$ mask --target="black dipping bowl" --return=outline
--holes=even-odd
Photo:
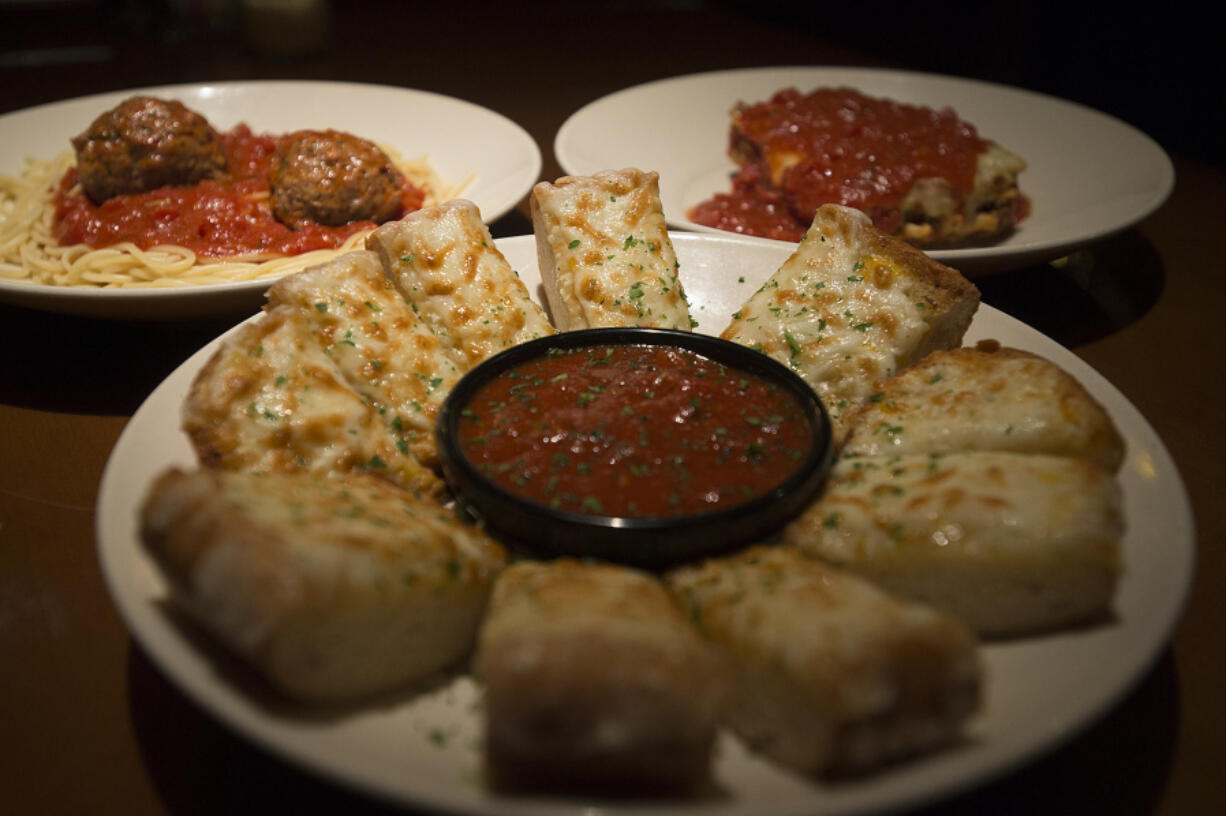
[[[832,460],[832,433],[827,412],[812,388],[790,370],[759,351],[708,335],[663,329],[611,328],[565,332],[517,345],[486,360],[463,377],[445,401],[437,425],[438,445],[445,473],[460,509],[484,525],[488,532],[513,547],[542,557],[567,556],[608,560],[645,568],[662,568],[722,552],[768,538],[812,501],[824,481]],[[462,412],[482,385],[512,368],[555,350],[615,344],[679,347],[777,384],[798,398],[810,427],[813,442],[800,467],[773,490],[739,504],[698,514],[671,518],[632,518],[583,514],[555,509],[517,495],[486,478],[463,453],[457,439]]]

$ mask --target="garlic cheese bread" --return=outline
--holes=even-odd
[[[313,472],[333,476],[361,470],[376,473],[410,490],[438,495],[446,488],[441,478],[412,454],[406,434],[381,414],[377,402],[364,397],[348,382],[346,375],[307,319],[316,309],[284,304],[271,308],[226,337],[192,382],[182,408],[182,425],[202,463],[206,466],[265,473]]]
[[[796,250],[761,288],[737,311],[722,337],[760,350],[795,370],[819,393],[831,417],[836,444],[841,443],[852,415],[870,395],[875,380],[892,374],[934,350],[958,346],[979,304],[978,289],[954,270],[937,263],[918,250],[875,229],[866,216],[845,206],[825,205],[819,208],[810,228]]]
[[[544,311],[532,299],[524,284],[499,251],[474,204],[465,200],[457,200],[411,213],[398,221],[386,223],[367,236],[366,247],[375,252],[409,304],[425,319],[437,336],[470,367],[511,346],[555,332]]]
[[[784,529],[784,540],[808,555],[854,572],[903,597],[925,602],[959,617],[982,636],[1030,634],[1091,621],[1108,615],[1121,570],[1122,500],[1120,488],[1112,473],[1087,459],[1007,452],[970,452],[842,459],[832,471],[824,495]]]
[[[565,176],[553,183],[541,182],[534,187],[530,200],[540,273],[553,320],[560,331],[586,328],[631,326],[690,330],[693,326],[678,272],[679,265],[667,231],[658,188],[658,173],[632,169],[608,170],[589,176]]]
[[[1124,442],[1109,415],[1079,382],[1056,364],[1031,353],[984,342],[973,348],[967,347],[935,352],[906,369],[875,384],[868,399],[854,419],[842,452],[845,457],[993,450],[1071,456],[1089,459],[1114,472],[1124,457]]]
[[[141,542],[172,585],[171,597],[220,642],[246,660],[276,688],[292,698],[312,702],[341,702],[399,688],[420,680],[462,658],[471,648],[494,578],[505,563],[505,550],[475,529],[461,524],[437,502],[421,499],[384,481],[365,475],[327,478],[305,473],[285,475],[213,470],[187,472],[175,469],[163,473],[150,488],[141,511]]]
[[[374,252],[351,251],[328,263],[279,280],[268,291],[269,306],[291,308],[350,385],[383,421],[402,453],[406,447],[414,457],[432,469],[439,466],[434,425],[443,402],[463,372],[462,365],[401,296]]]
[[[516,562],[498,577],[479,636],[476,669],[484,686],[486,741],[490,774],[497,784],[530,787],[542,783],[550,787],[595,786],[615,789],[690,788],[707,777],[713,743],[729,681],[716,652],[699,636],[655,577],[628,567],[564,559],[551,562]]]
[[[963,624],[926,606],[899,601],[864,580],[809,559],[789,548],[758,546],[733,555],[678,569],[665,576],[672,593],[689,611],[698,628],[728,654],[738,674],[727,723],[753,750],[808,775],[833,776],[861,772],[955,740],[980,702],[981,673],[975,638]]]

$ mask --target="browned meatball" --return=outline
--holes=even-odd
[[[275,214],[283,223],[296,228],[310,222],[333,226],[361,220],[370,220],[379,223],[398,217],[400,211],[403,176],[387,155],[373,143],[351,134],[331,130],[319,131],[305,130],[291,134],[279,145],[270,180]]]
[[[73,139],[81,185],[87,195],[98,203],[118,195],[144,192],[166,186],[182,186],[224,174],[226,167],[225,153],[218,135],[205,118],[176,101],[136,95],[99,116],[86,131]]]

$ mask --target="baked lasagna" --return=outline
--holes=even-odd
[[[740,233],[798,242],[821,205],[834,202],[868,213],[877,228],[923,248],[955,247],[988,243],[1004,238],[1028,213],[1029,203],[1019,190],[1017,177],[1027,166],[1023,159],[980,134],[950,108],[936,109],[871,97],[849,88],[818,88],[806,94],[790,87],[759,103],[740,103],[731,111],[729,154],[738,166],[731,189],[695,206],[686,214],[695,223]]]

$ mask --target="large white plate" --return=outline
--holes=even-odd
[[[1048,261],[1138,222],[1165,202],[1174,184],[1173,166],[1165,153],[1151,138],[1121,121],[1078,104],[1016,88],[952,77],[885,70],[808,67],[775,67],[695,74],[648,83],[608,95],[579,109],[561,126],[553,149],[562,168],[573,175],[630,166],[659,171],[662,203],[670,226],[708,232],[718,231],[687,220],[686,210],[717,192],[728,192],[734,165],[727,155],[730,110],[736,103],[764,101],[779,89],[793,86],[805,92],[821,86],[849,86],[869,95],[938,108],[951,107],[984,137],[994,140],[1026,159],[1029,168],[1020,176],[1020,187],[1033,202],[1033,212],[1012,236],[992,247],[932,251],[930,255],[972,276]]]
[[[569,798],[510,798],[491,795],[480,786],[478,696],[472,682],[463,676],[439,689],[335,717],[314,716],[268,700],[256,684],[175,623],[165,610],[166,587],[137,542],[136,511],[151,479],[166,466],[194,464],[188,441],[178,428],[179,408],[190,381],[216,345],[216,341],[190,358],[153,392],[123,432],[110,458],[100,488],[97,529],[101,563],[112,595],[134,636],[168,676],[203,707],[245,736],[302,766],[393,801],[464,813],[555,816],[566,814],[710,814],[714,816],[766,816],[797,813],[862,814],[925,801],[982,782],[1047,749],[1091,722],[1121,697],[1155,659],[1180,615],[1193,569],[1193,528],[1187,496],[1171,459],[1150,425],[1116,389],[1069,351],[1005,314],[984,306],[975,319],[967,341],[990,338],[1044,355],[1074,373],[1110,411],[1128,442],[1128,457],[1121,475],[1129,526],[1124,545],[1127,568],[1116,604],[1117,620],[1091,629],[986,647],[987,701],[985,712],[972,722],[968,743],[864,779],[830,786],[808,782],[747,753],[732,738],[722,738],[714,773],[723,795],[691,804],[672,802],[598,802]],[[732,312],[787,256],[787,249],[740,238],[685,234],[673,236],[684,282],[702,331],[718,333]],[[499,240],[498,246],[535,292],[539,283],[532,236]]]
[[[344,130],[397,149],[405,158],[426,157],[446,182],[458,183],[472,175],[472,181],[460,194],[477,205],[488,224],[513,209],[539,178],[542,156],[533,138],[516,123],[497,113],[468,102],[423,91],[367,84],[295,81],[258,81],[164,86],[120,91],[48,104],[0,116],[0,173],[17,174],[28,156],[46,160],[69,147],[69,139],[85,130],[98,115],[136,92],[177,99],[206,117],[216,128],[227,129],[244,122],[257,132],[283,133],[306,128]],[[271,280],[141,290],[71,288],[0,280],[0,302],[70,314],[129,319],[176,319],[240,313],[257,309]]]

